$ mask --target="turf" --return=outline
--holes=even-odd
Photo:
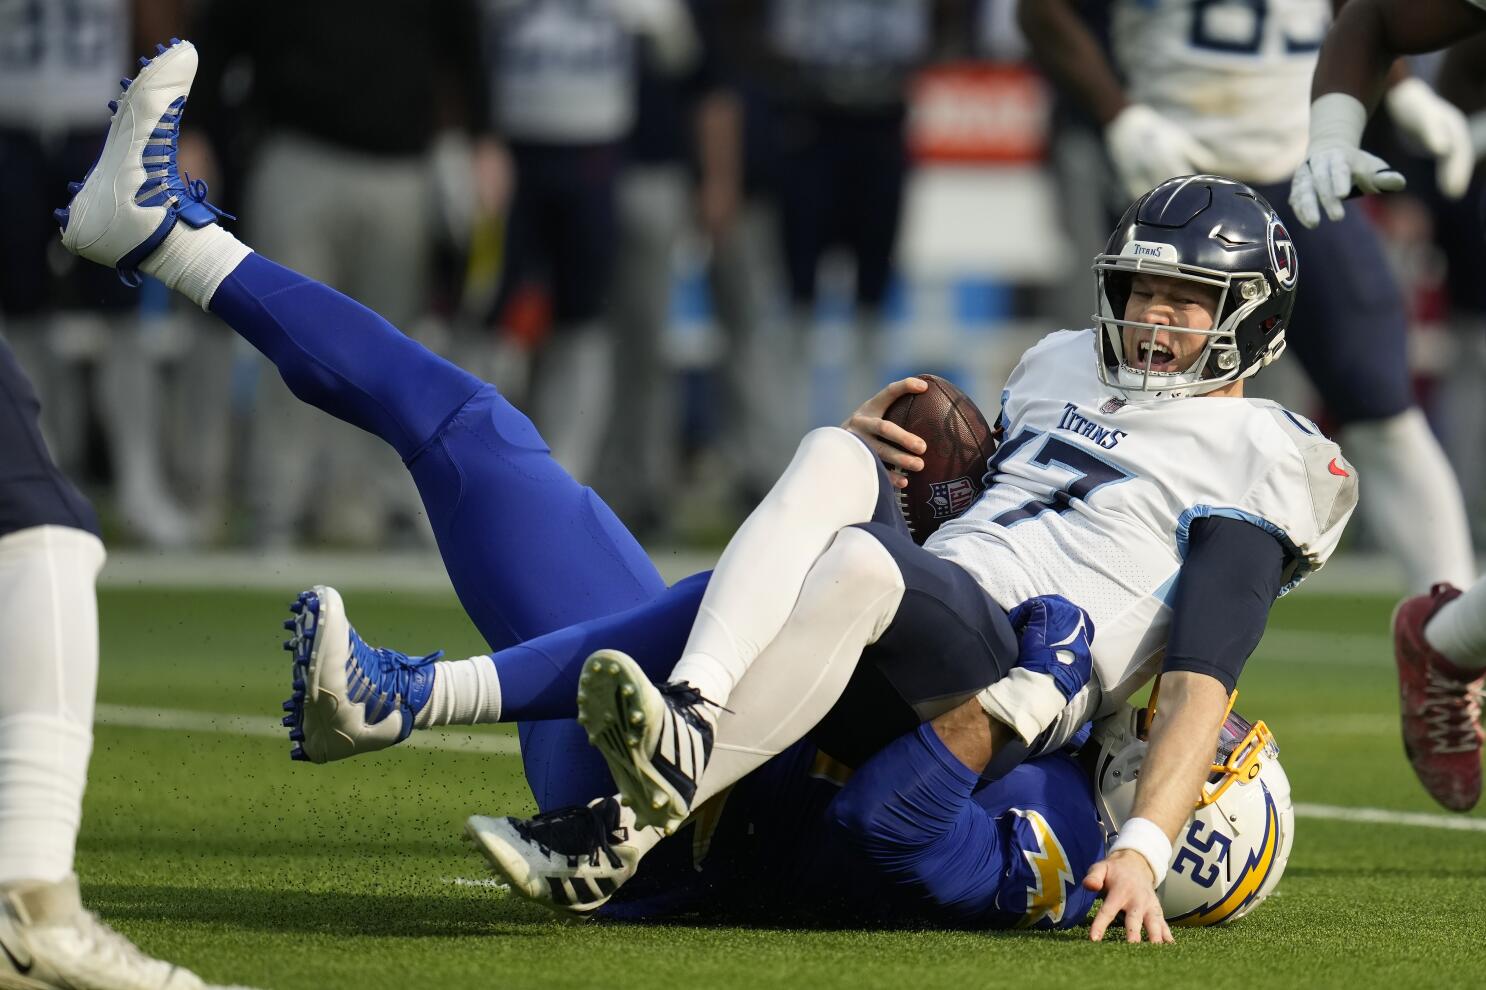
[[[1083,981],[1237,985],[1244,978],[1287,986],[1480,985],[1486,961],[1486,833],[1303,819],[1278,895],[1242,922],[1226,929],[1179,931],[1175,946],[1091,945],[1083,928],[1057,934],[744,928],[693,924],[568,924],[499,890],[456,882],[484,876],[481,861],[457,840],[470,812],[526,812],[532,807],[514,756],[405,749],[328,767],[292,764],[286,739],[103,726],[98,729],[78,867],[90,905],[149,950],[191,966],[210,979],[277,988],[697,986],[716,988],[779,985],[831,987],[1070,985]],[[1271,631],[1245,676],[1240,711],[1266,719],[1278,737],[1297,801],[1435,812],[1401,757],[1386,627],[1389,603],[1383,599],[1307,597],[1304,592],[1278,605]],[[100,701],[120,705],[255,715],[270,725],[287,690],[287,655],[278,650],[286,594],[110,589],[101,594],[104,656]],[[479,637],[453,602],[413,594],[361,593],[349,598],[353,617],[371,641],[459,655],[481,652]]]

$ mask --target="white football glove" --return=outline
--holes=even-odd
[[[1451,199],[1460,199],[1468,188],[1474,168],[1475,156],[1469,123],[1460,110],[1436,94],[1430,86],[1416,77],[1408,77],[1389,89],[1383,100],[1394,125],[1437,159],[1437,185],[1442,194]]]
[[[1399,191],[1405,187],[1405,178],[1383,160],[1359,149],[1360,141],[1367,116],[1366,108],[1352,96],[1342,93],[1328,93],[1314,101],[1311,108],[1309,145],[1304,162],[1293,177],[1289,200],[1298,220],[1307,227],[1318,227],[1322,209],[1332,221],[1340,221],[1344,216],[1343,200],[1355,185],[1366,193]]]
[[[1217,167],[1214,154],[1177,124],[1145,104],[1131,103],[1119,112],[1104,129],[1106,145],[1121,182],[1133,200],[1171,177],[1209,171]]]

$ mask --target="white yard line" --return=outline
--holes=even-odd
[[[1477,832],[1486,832],[1486,819],[1451,815],[1396,811],[1384,809],[1303,803],[1295,803],[1294,808],[1297,817],[1370,824],[1396,825],[1449,830]]]
[[[188,731],[277,738],[288,744],[287,731],[273,718],[107,704],[98,704],[94,721],[100,725],[173,731]],[[413,748],[517,756],[520,744],[514,735],[480,734],[441,731],[414,735],[400,745]]]

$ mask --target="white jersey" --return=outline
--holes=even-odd
[[[1250,183],[1286,182],[1303,160],[1308,138],[1309,94],[1318,51],[1332,17],[1330,0],[1111,0],[1111,43],[1130,100],[1148,105],[1179,124],[1218,156],[1213,171]]]
[[[1336,545],[1358,497],[1355,472],[1332,442],[1308,421],[1267,400],[1205,396],[1126,403],[1120,393],[1098,381],[1093,330],[1054,332],[1028,351],[1010,377],[1003,398],[1004,437],[992,464],[993,478],[985,493],[961,516],[945,524],[924,544],[928,550],[965,568],[997,603],[1006,609],[1037,595],[1060,594],[1086,609],[1094,621],[1093,686],[1066,721],[1069,735],[1086,719],[1125,700],[1159,669],[1170,625],[1170,604],[1193,521],[1210,515],[1246,520],[1275,535],[1289,552],[1283,594],[1324,564]]]
[[[636,57],[634,39],[620,19],[612,0],[486,0],[485,7],[496,52],[496,70],[492,82],[492,100],[502,134],[512,140],[564,144],[607,143],[624,139],[635,116]]]
[[[0,125],[34,131],[63,131],[81,127],[100,130],[108,123],[107,101],[117,96],[120,76],[129,68],[130,11],[127,0],[76,0],[72,2],[0,0]]]

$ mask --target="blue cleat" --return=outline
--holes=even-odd
[[[176,41],[152,59],[141,58],[141,70],[135,79],[120,79],[122,94],[108,105],[113,115],[101,154],[65,209],[55,214],[62,229],[62,244],[67,250],[98,263],[115,267],[126,284],[137,285],[142,281],[137,266],[158,248],[179,221],[200,229],[228,215],[206,201],[206,184],[182,176],[177,166],[177,142],[182,113],[197,66],[197,52],[190,43]]]
[[[348,623],[340,595],[333,587],[317,586],[300,594],[291,607],[294,616],[284,624],[296,633],[284,646],[293,653],[293,695],[281,706],[288,714],[281,721],[295,745],[291,759],[323,763],[390,747],[408,738],[416,716],[431,697],[435,673],[434,662],[442,656],[442,650],[420,658],[366,644]]]

